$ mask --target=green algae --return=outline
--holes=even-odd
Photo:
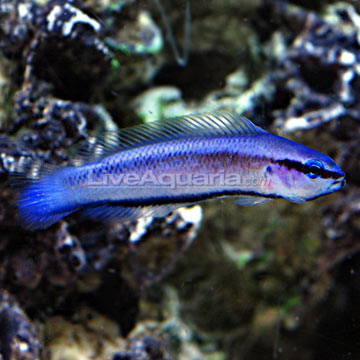
[[[105,39],[106,44],[114,51],[120,51],[126,55],[156,55],[162,50],[164,45],[162,36],[160,30],[153,21],[149,13],[143,11],[139,13],[136,23],[132,27],[127,27],[125,33],[120,31],[117,35],[117,37],[110,37]]]
[[[69,359],[109,358],[119,351],[126,352],[132,342],[150,335],[168,345],[171,350],[163,355],[178,359],[261,359],[274,356],[305,360],[313,358],[317,353],[311,339],[318,331],[316,323],[331,317],[331,309],[345,309],[357,284],[350,290],[334,274],[342,268],[332,257],[336,251],[343,252],[337,259],[346,258],[346,249],[335,244],[331,255],[326,233],[335,231],[324,220],[323,211],[342,198],[344,194],[335,194],[309,203],[297,205],[281,200],[254,207],[239,207],[230,200],[219,200],[204,204],[204,219],[199,236],[167,278],[150,289],[146,289],[147,277],[141,278],[140,311],[137,324],[125,338],[121,336],[117,322],[91,309],[82,310],[78,307],[70,320],[62,316],[47,316],[44,335],[47,340],[44,353],[51,359],[62,359],[65,353]],[[99,117],[92,125],[92,133],[115,130],[128,123],[146,122],[196,112],[223,110],[254,114],[253,120],[263,121],[274,130],[275,125],[255,106],[276,102],[278,87],[272,82],[270,61],[281,57],[289,48],[288,39],[302,33],[287,34],[282,27],[270,32],[266,42],[258,32],[258,24],[253,2],[206,2],[194,4],[193,34],[191,49],[192,57],[203,53],[209,63],[223,53],[235,59],[236,67],[227,67],[223,78],[213,86],[209,85],[213,73],[205,74],[210,81],[189,82],[191,87],[204,89],[201,96],[186,98],[183,87],[175,82],[158,85],[156,75],[173,60],[173,55],[164,49],[163,39],[159,30],[159,16],[151,11],[151,29],[156,32],[153,42],[146,43],[141,36],[140,16],[144,13],[132,8],[134,2],[111,1],[100,5],[121,18],[118,25],[114,18],[106,18],[104,24],[119,27],[112,38],[107,38],[106,42],[112,49],[111,72],[106,91],[96,99],[104,99],[104,104],[94,108]],[[337,131],[329,125],[318,130],[298,131],[292,139],[331,154],[339,154],[343,143],[333,134]],[[142,265],[148,264],[150,276],[157,270],[167,273],[168,269],[160,259],[175,248],[158,240],[152,245],[144,246]],[[8,119],[13,95],[6,99],[8,79],[7,73],[2,71],[4,79],[1,84],[2,110],[1,119]],[[208,69],[205,61],[195,68],[190,58],[188,68],[192,77]],[[169,2],[169,17],[176,20],[183,13]],[[333,15],[333,8],[328,8],[334,27],[339,23],[341,17]],[[277,343],[277,333],[284,353],[273,353]],[[86,277],[78,281],[81,289],[90,278]],[[124,269],[131,266],[123,258],[119,261]],[[348,26],[343,33],[350,35],[354,29]],[[103,233],[96,241],[102,241],[110,235]],[[100,288],[101,278],[99,274],[94,282]],[[353,226],[358,231],[358,220],[355,215]],[[121,17],[128,6],[130,14]],[[291,7],[291,12],[299,11],[299,7]],[[177,69],[170,74],[175,78]],[[140,280],[131,278],[132,284]],[[219,11],[209,14],[209,9]],[[105,305],[110,308],[115,301]],[[348,218],[345,211],[341,218]],[[115,265],[107,270],[114,271]]]

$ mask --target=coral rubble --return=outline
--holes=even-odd
[[[180,68],[166,44],[160,13],[154,2],[97,0],[0,0],[0,229],[0,359],[110,359],[114,360],[187,359],[236,359],[291,358],[296,360],[359,357],[359,350],[351,344],[344,347],[348,325],[360,320],[358,282],[355,277],[358,271],[359,136],[360,16],[350,3],[331,4],[302,2],[303,8],[284,1],[190,2],[193,11],[190,56],[187,66]],[[93,137],[101,131],[113,130],[142,121],[200,111],[211,111],[220,109],[241,112],[266,128],[283,133],[333,156],[347,173],[348,186],[342,193],[299,206],[280,201],[253,208],[240,208],[229,202],[206,204],[202,229],[202,211],[200,206],[179,209],[164,219],[146,218],[127,223],[100,224],[74,214],[45,231],[31,232],[22,229],[16,208],[16,188],[9,185],[13,173],[34,163],[69,164],[78,145],[91,146]],[[162,1],[176,38],[180,37],[186,5]],[[333,358],[327,339],[337,339]],[[344,320],[339,326],[332,315]],[[344,334],[335,333],[338,325]]]

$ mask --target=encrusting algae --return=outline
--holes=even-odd
[[[239,359],[290,358],[294,360],[359,358],[360,354],[352,337],[358,337],[356,324],[360,321],[358,271],[359,136],[359,16],[353,2],[332,4],[302,1],[302,7],[283,1],[174,2],[50,0],[4,0],[0,2],[1,103],[0,170],[0,279],[2,286],[0,321],[10,332],[0,335],[0,352],[3,359],[60,359],[64,354],[79,359]],[[188,208],[180,208],[165,217],[132,218],[128,221],[103,222],[74,213],[41,231],[27,231],[18,213],[16,190],[9,185],[15,171],[48,164],[48,169],[63,169],[86,164],[75,156],[80,143],[85,143],[92,154],[101,133],[128,131],[137,123],[192,114],[229,113],[248,118],[269,133],[278,134],[330,156],[346,174],[347,186],[332,195],[298,205],[280,200],[254,207],[239,207],[230,199],[211,201]],[[279,165],[285,173],[292,172],[316,183],[325,179],[318,177],[312,179],[304,157],[290,163],[286,157]],[[328,162],[320,159],[324,169],[316,162],[315,176],[328,174]],[[169,24],[178,49],[177,58],[167,40]],[[189,16],[187,8],[191,8],[191,42],[189,47]],[[179,67],[178,62],[187,58],[187,65]]]

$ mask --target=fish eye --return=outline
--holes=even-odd
[[[324,166],[322,162],[318,160],[309,160],[305,165],[305,171],[306,175],[312,179],[313,179],[317,178],[321,176],[321,173],[324,168]]]

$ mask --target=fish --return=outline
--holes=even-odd
[[[98,221],[127,221],[146,216],[164,217],[179,207],[193,205],[208,199],[234,197],[239,205],[256,205],[282,198],[297,203],[302,203],[339,190],[345,185],[345,174],[332,158],[301,144],[265,131],[246,118],[232,113],[220,112],[189,115],[135,126],[92,138],[90,149],[81,152],[72,165],[58,166],[34,162],[30,174],[22,175],[27,181],[20,191],[17,203],[22,222],[28,230],[45,229],[72,213],[78,212]]]

